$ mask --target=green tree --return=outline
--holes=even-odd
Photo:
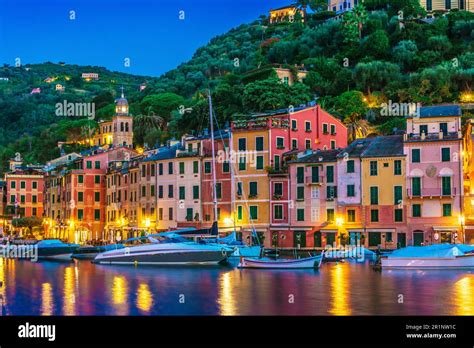
[[[177,109],[185,104],[185,99],[181,96],[174,93],[160,93],[146,96],[140,103],[141,109],[143,114],[149,115],[156,114],[162,117],[166,122],[170,119],[172,111]]]

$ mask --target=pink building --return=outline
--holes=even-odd
[[[407,157],[407,196],[410,207],[408,217],[409,236],[411,236],[413,245],[453,242],[463,242],[463,173],[461,121],[461,108],[456,105],[421,107],[419,117],[411,117],[407,119],[407,133],[404,139],[404,152]]]

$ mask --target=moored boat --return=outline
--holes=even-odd
[[[55,239],[51,239],[49,240],[42,240],[35,244],[38,249],[38,259],[68,260],[71,260],[72,253],[80,246],[77,244],[65,243],[59,240]]]
[[[459,269],[474,268],[474,246],[462,244],[437,244],[439,245],[419,246],[411,246],[393,251],[390,255],[381,258],[381,265],[382,269]]]
[[[93,261],[94,263],[105,264],[166,265],[215,265],[225,262],[230,255],[234,252],[234,248],[230,248],[225,246],[198,243],[190,241],[172,232],[164,232],[143,237],[133,238],[124,243],[124,248],[104,252],[97,255]]]
[[[242,257],[240,262],[238,266],[240,268],[249,268],[272,269],[312,269],[319,268],[321,264],[323,258],[323,254],[319,255],[305,258],[297,259],[276,259],[264,258],[258,259],[244,258]]]
[[[99,246],[88,245],[82,246],[76,249],[72,255],[73,260],[74,259],[83,260],[92,260],[99,254],[103,252],[124,248],[123,244],[111,244],[107,245],[103,245]]]

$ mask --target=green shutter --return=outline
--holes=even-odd
[[[263,151],[263,137],[257,137],[256,140],[256,151]]]
[[[298,167],[297,170],[297,183],[304,183],[304,167]]]
[[[445,162],[449,162],[450,160],[450,148],[442,148],[442,161]]]
[[[334,181],[334,166],[327,166],[326,169],[326,173],[327,183],[333,183]]]
[[[394,205],[397,205],[401,203],[402,201],[402,186],[395,186],[394,189]]]
[[[415,178],[412,178],[412,192],[413,196],[420,196],[421,194],[421,178],[417,177],[413,177]]]
[[[256,169],[259,170],[263,169],[264,165],[263,166],[264,160],[263,156],[257,156],[256,161],[257,159],[256,165]]]
[[[419,163],[420,161],[420,149],[412,149],[412,163]]]
[[[243,216],[243,208],[242,206],[238,206],[237,209],[237,216],[238,220],[242,220]]]
[[[451,178],[449,177],[442,177],[442,195],[451,195]]]
[[[318,183],[319,181],[319,167],[317,166],[313,166],[311,169],[312,183]]]
[[[370,204],[373,205],[378,205],[378,187],[370,187]]]
[[[348,160],[347,163],[347,173],[354,173],[355,169],[354,164],[354,160]]]

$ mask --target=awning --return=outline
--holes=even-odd
[[[370,228],[372,229],[368,229],[365,231],[370,232],[394,232],[397,230],[394,228]]]
[[[424,175],[424,173],[421,169],[417,168],[415,169],[413,169],[409,174],[410,177],[423,177]]]
[[[356,228],[348,228],[346,229],[348,232],[363,233],[364,231],[364,229]]]
[[[453,170],[449,168],[445,168],[447,167],[441,169],[438,175],[440,177],[450,177],[454,175]]]
[[[433,230],[436,231],[458,231],[459,228],[455,226],[433,226]]]
[[[329,233],[336,233],[339,231],[336,229],[321,229],[320,232]]]

